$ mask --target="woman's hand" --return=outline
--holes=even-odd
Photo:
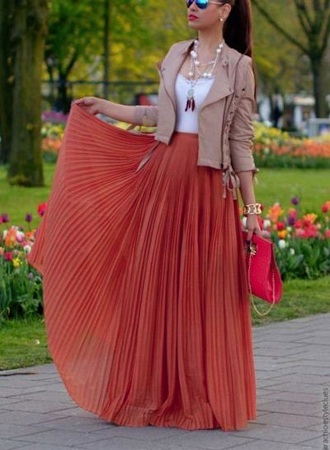
[[[124,105],[118,104],[108,100],[96,97],[84,97],[74,102],[85,110],[88,113],[92,115],[101,114],[109,117],[114,120],[138,125],[142,125],[142,123],[136,121],[136,107],[133,105]]]
[[[97,115],[95,114],[103,113],[103,108],[105,100],[95,97],[83,97],[83,98],[76,100],[75,103],[76,104],[84,108],[85,111],[92,115]]]
[[[261,236],[262,234],[258,220],[258,216],[255,214],[248,214],[246,218],[246,227],[248,232],[247,237],[247,241],[251,241],[252,239],[252,235],[255,234]]]

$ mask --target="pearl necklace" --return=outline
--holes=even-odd
[[[205,63],[201,63],[198,58],[198,51],[199,41],[195,39],[194,44],[194,49],[190,53],[190,66],[188,74],[190,86],[187,93],[187,100],[185,109],[186,113],[190,108],[193,112],[197,104],[194,97],[195,91],[194,89],[199,79],[203,78],[208,79],[212,78],[214,70],[220,57],[223,47],[224,41],[218,46],[216,50],[215,57],[210,61]],[[200,71],[199,67],[205,67],[205,71]],[[210,68],[207,70],[208,66]]]

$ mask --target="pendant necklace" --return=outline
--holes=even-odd
[[[224,43],[224,41],[217,47],[216,51],[215,58],[208,62],[202,64],[198,59],[198,51],[199,41],[195,39],[194,44],[194,49],[190,53],[190,66],[188,75],[189,81],[190,86],[187,92],[187,99],[186,103],[185,112],[191,109],[193,112],[196,106],[195,97],[195,87],[199,79],[208,79],[212,78],[214,70],[220,57]],[[200,70],[201,66],[205,68],[205,70]]]

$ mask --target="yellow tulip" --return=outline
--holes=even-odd
[[[17,258],[13,258],[12,263],[13,261],[13,265],[15,268],[19,268],[20,267],[22,263],[20,259],[16,257]]]

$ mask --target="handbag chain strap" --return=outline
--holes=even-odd
[[[273,308],[275,304],[275,275],[274,268],[272,271],[272,303],[268,309],[266,311],[262,312],[260,311],[255,303],[255,301],[254,297],[252,293],[251,280],[250,282],[251,262],[252,255],[250,252],[248,260],[248,287],[251,300],[254,309],[258,315],[262,317],[268,315]]]

